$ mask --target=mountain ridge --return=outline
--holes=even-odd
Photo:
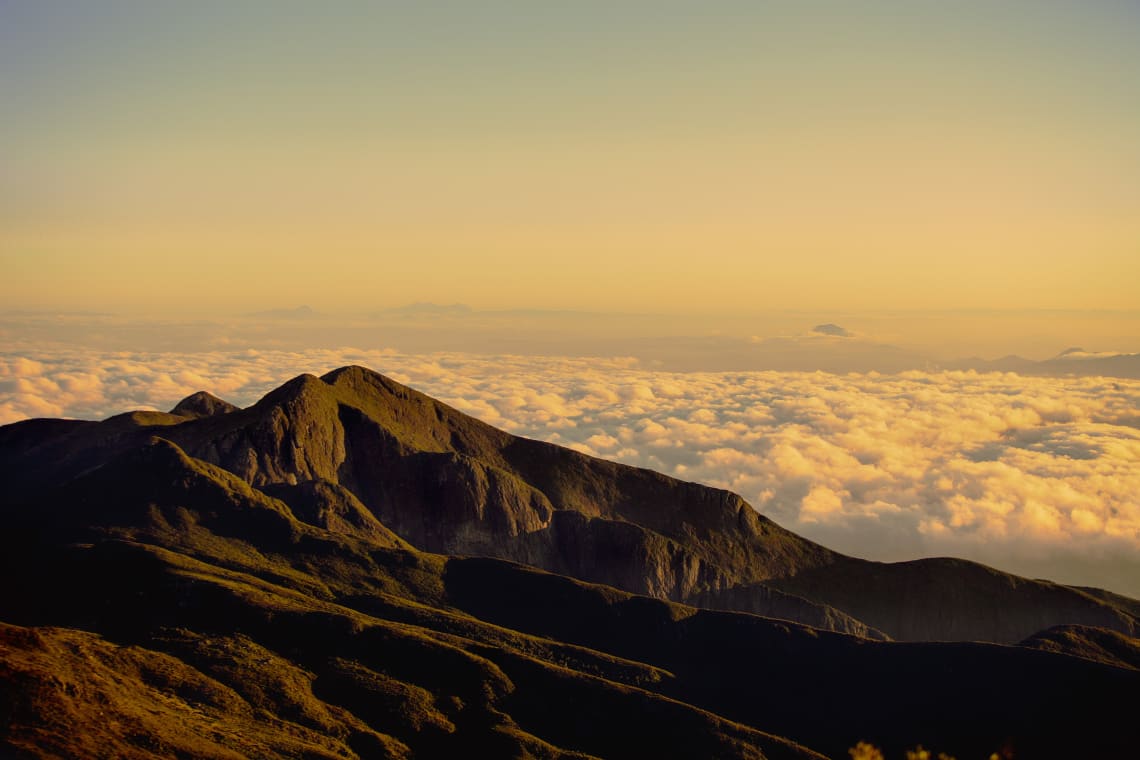
[[[900,639],[1018,642],[1055,625],[1080,624],[1107,627],[1132,636],[1138,629],[1135,609],[1113,601],[1113,597],[1026,579],[960,560],[886,564],[846,557],[789,532],[757,513],[737,494],[594,458],[547,443],[511,436],[369,369],[349,366],[318,376],[303,374],[281,385],[250,407],[202,416],[196,412],[120,415],[98,424],[108,431],[95,437],[87,422],[64,431],[62,447],[44,452],[34,449],[35,458],[53,460],[57,477],[65,480],[118,446],[136,445],[153,433],[169,439],[192,456],[220,467],[258,489],[274,493],[302,513],[348,515],[360,526],[374,522],[420,549],[439,553],[493,556],[663,599],[785,618],[833,630]],[[85,438],[98,443],[68,447],[68,440]],[[35,467],[18,466],[17,480]],[[60,427],[48,423],[43,429],[55,435]],[[194,410],[188,399],[174,408]]]
[[[332,429],[322,434],[318,445],[339,461],[321,465],[325,477],[339,477],[388,526],[420,548],[447,553],[487,554],[673,601],[714,601],[714,605],[794,619],[801,600],[818,605],[815,587],[788,579],[804,575],[843,576],[854,566],[876,575],[895,566],[849,559],[790,533],[756,512],[736,494],[676,480],[648,470],[619,465],[545,443],[510,436],[364,367],[343,367],[318,378],[310,375],[294,379],[256,404],[297,410],[318,403],[332,411],[326,388],[333,389],[344,434]],[[974,625],[960,635],[905,624],[873,627],[897,638],[965,638],[1016,642],[1057,622],[1108,625],[1130,635],[1137,629],[1131,615],[1110,613],[1111,604],[1061,589],[1077,607],[1087,606],[1091,617],[1041,618],[1015,628]],[[409,509],[389,505],[408,496],[424,479],[414,466],[404,469],[404,487],[377,488],[367,471],[379,460],[390,474],[404,458],[423,460],[428,473],[441,469],[432,454],[459,456],[442,471],[457,475]],[[834,598],[803,622],[843,621],[838,629],[867,634],[847,619],[860,620],[846,599]],[[619,557],[632,553],[645,560],[602,571],[582,559],[596,556]],[[733,588],[763,583],[765,591],[746,599],[731,598]],[[939,600],[939,589],[927,587],[919,598]],[[475,530],[497,520],[506,530]],[[462,525],[463,535],[432,532]],[[551,551],[565,541],[575,544],[571,551]],[[447,513],[433,513],[436,504],[452,505]],[[211,462],[212,452],[187,448]],[[1044,593],[1054,594],[1053,586],[1035,586]],[[299,447],[308,452],[314,445],[308,440]],[[257,473],[247,472],[242,476],[257,482]],[[297,469],[313,472],[312,462]],[[360,459],[365,472],[354,472]],[[1009,574],[995,576],[1004,584]]]

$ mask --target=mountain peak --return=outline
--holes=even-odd
[[[832,337],[850,338],[854,336],[851,332],[844,328],[834,323],[828,323],[815,326],[812,331],[813,333]]]
[[[321,395],[328,389],[321,379],[310,373],[304,373],[294,377],[268,393],[258,401],[255,407],[262,408],[287,403],[313,394]]]
[[[195,419],[220,415],[238,411],[238,407],[205,391],[199,391],[186,397],[176,404],[170,413],[176,415]]]
[[[363,381],[390,380],[380,373],[360,365],[346,365],[324,374],[320,379],[330,385],[338,385],[342,380],[352,383]]]

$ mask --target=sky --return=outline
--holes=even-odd
[[[693,313],[841,309],[1140,310],[1140,30],[1140,7],[1122,0],[963,2],[457,2],[83,2],[0,0],[0,302],[13,309],[183,313],[280,308],[305,303],[319,310],[384,308],[417,301],[462,302],[478,308]]]
[[[168,409],[189,392],[206,390],[245,406],[293,375],[364,363],[507,430],[736,491],[782,525],[846,552],[884,561],[952,553],[1024,574],[1110,588],[1140,598],[1140,438],[1140,5],[1125,0],[881,1],[337,2],[0,0],[0,425],[39,415],[99,419],[130,408]]]

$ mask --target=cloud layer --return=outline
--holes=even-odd
[[[911,372],[894,375],[779,372],[673,373],[645,370],[635,360],[450,354],[408,355],[390,351],[333,350],[176,353],[104,353],[60,348],[35,354],[0,354],[0,423],[41,415],[98,418],[133,408],[168,409],[188,393],[203,389],[245,406],[289,377],[353,363],[372,367],[499,427],[603,457],[734,490],[781,524],[843,551],[880,560],[951,554],[1078,583],[1098,583],[1140,597],[1140,398],[1140,382],[1105,378],[1028,378],[1008,373]]]

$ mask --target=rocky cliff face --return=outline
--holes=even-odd
[[[250,409],[178,426],[164,432],[193,456],[218,465],[284,500],[295,499],[287,487],[338,489],[353,495],[378,521],[415,546],[433,552],[486,555],[516,561],[664,599],[685,601],[798,568],[832,561],[834,553],[784,531],[756,513],[737,495],[576,454],[566,449],[505,434],[373,372],[352,366],[319,378],[302,375],[273,392]],[[861,635],[882,635],[844,613],[767,588],[753,600],[739,599],[742,608]]]

